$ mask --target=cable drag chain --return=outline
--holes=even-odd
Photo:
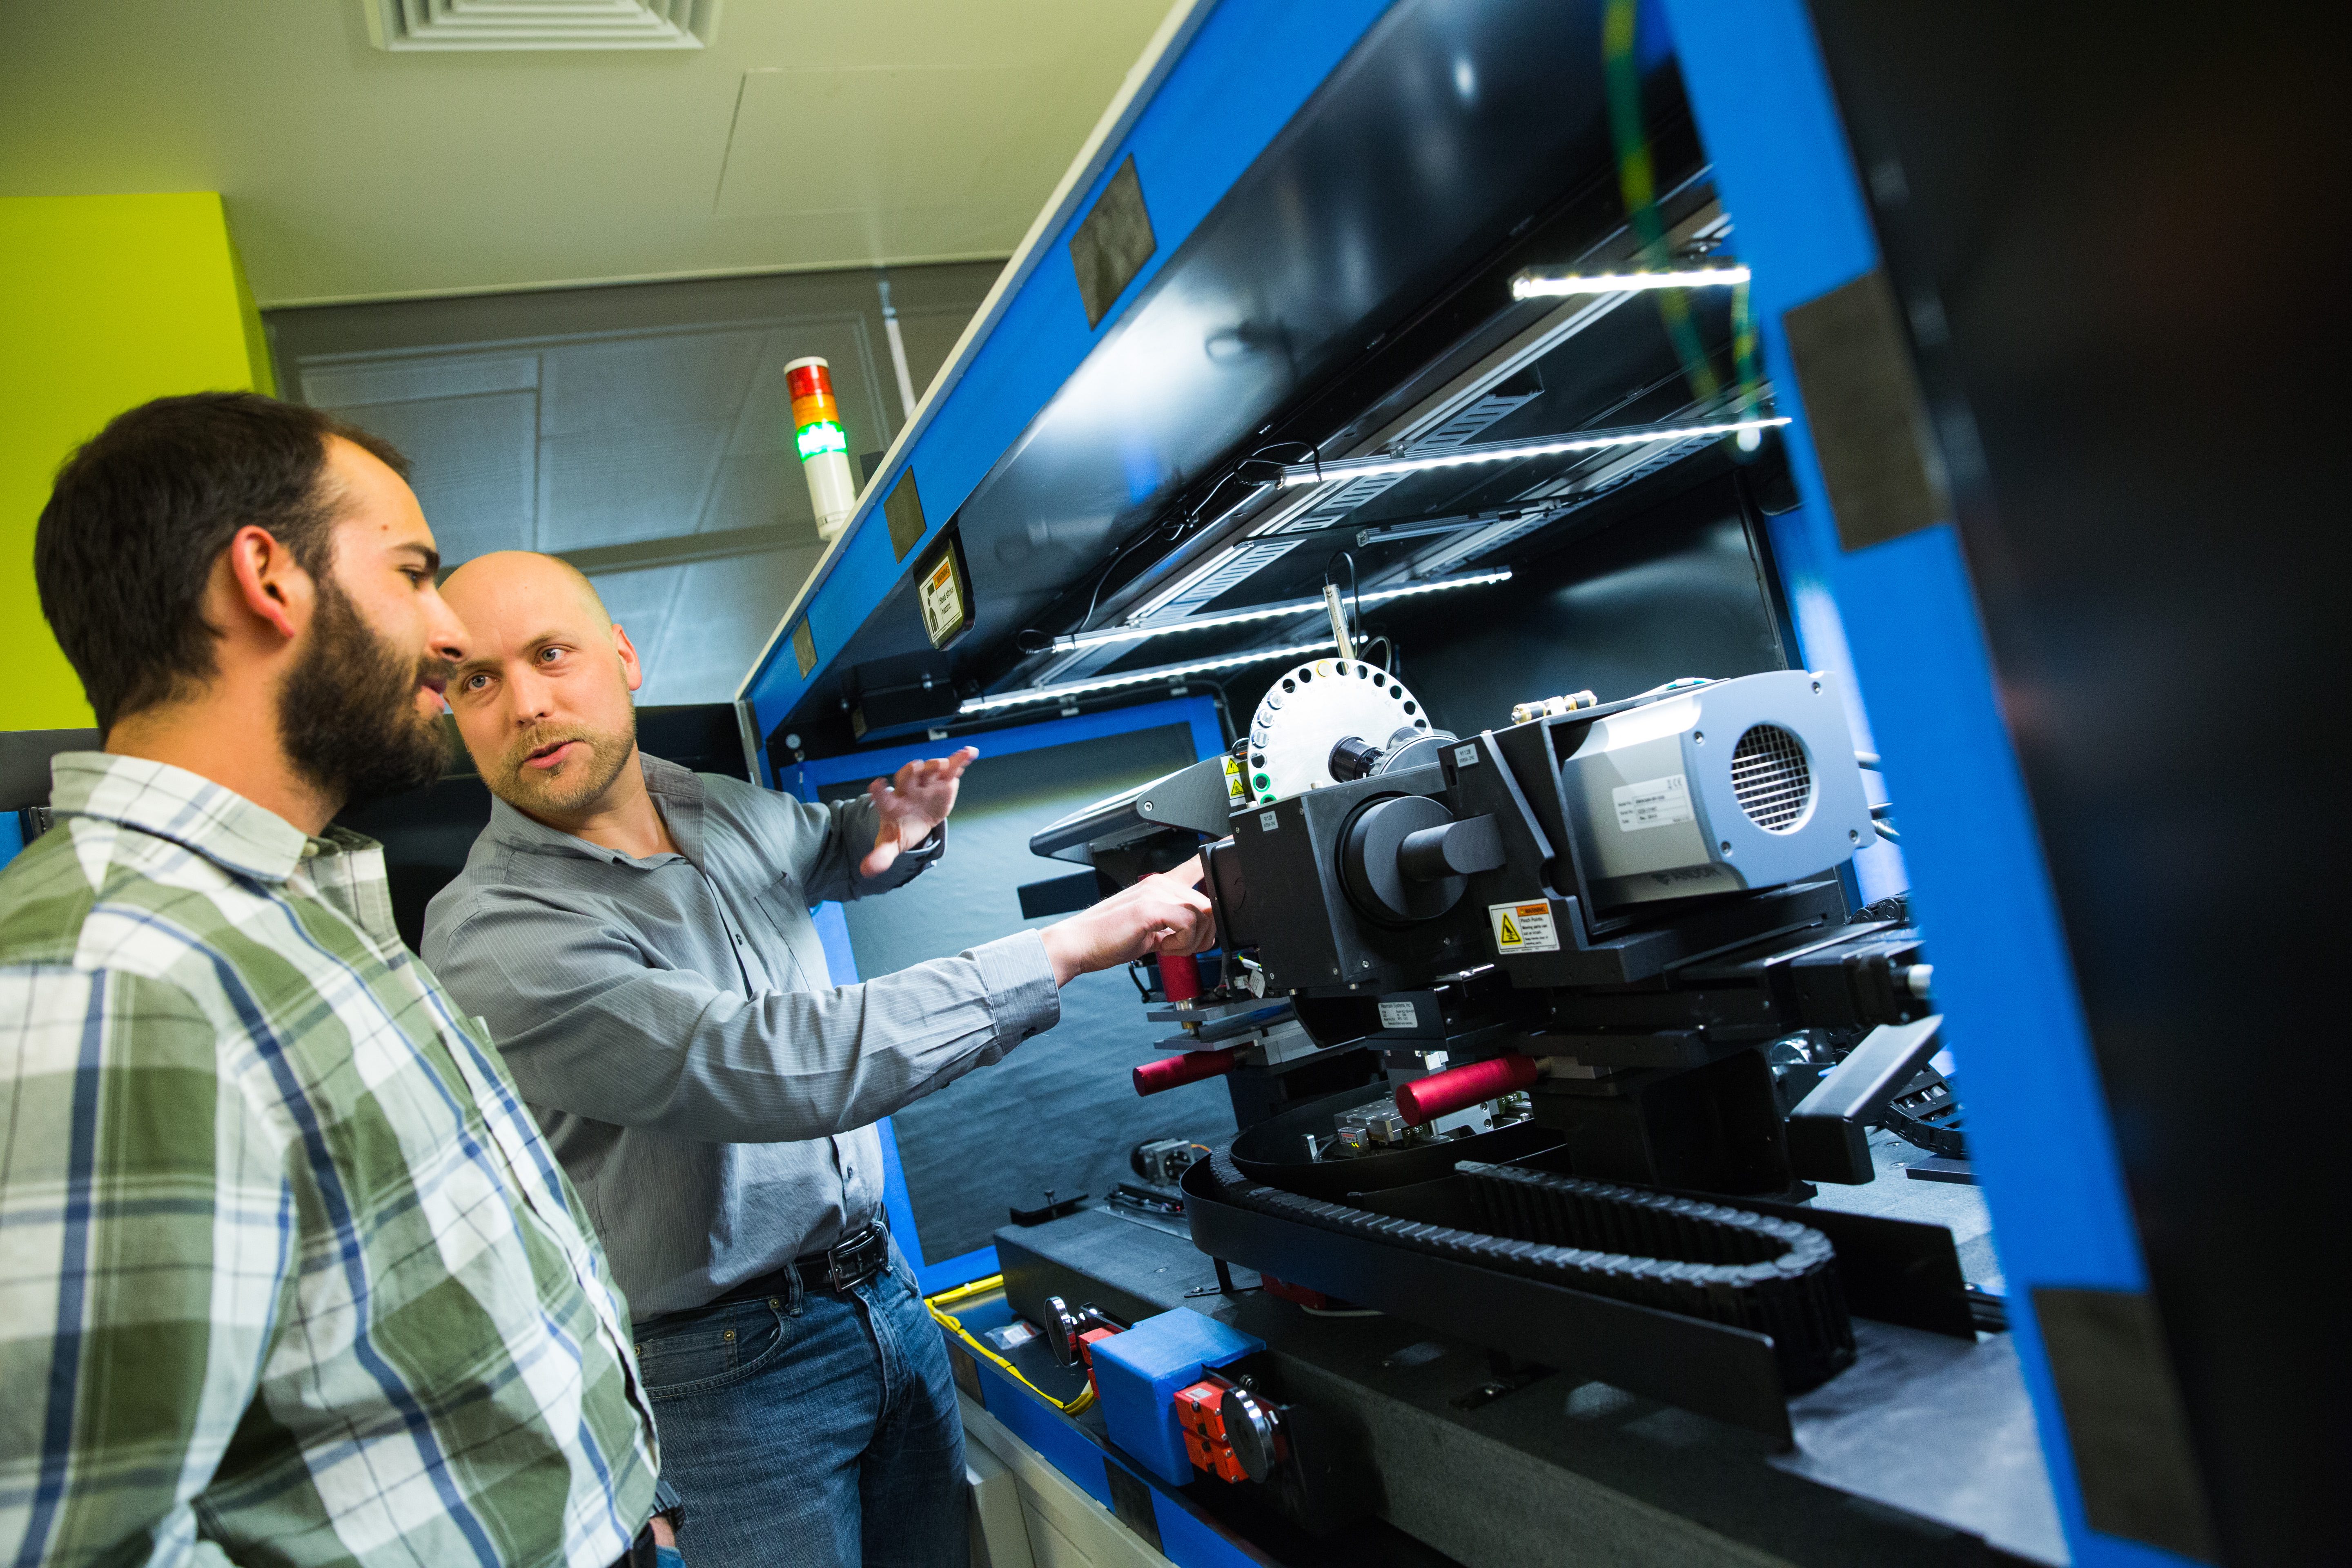
[[[1853,1362],[1855,1349],[1852,1325],[1828,1237],[1808,1226],[1725,1205],[1509,1165],[1464,1162],[1457,1166],[1482,1231],[1399,1219],[1252,1182],[1233,1163],[1228,1147],[1212,1157],[1210,1173],[1229,1201],[1323,1228],[1768,1335],[1791,1394],[1817,1386]]]

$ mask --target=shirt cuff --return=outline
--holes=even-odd
[[[986,989],[996,1037],[1009,1047],[1058,1023],[1061,1014],[1060,991],[1041,934],[1031,929],[969,950]]]
[[[947,823],[938,823],[922,843],[911,849],[902,849],[889,867],[877,876],[867,877],[861,871],[856,872],[857,881],[868,891],[887,891],[904,885],[928,868],[943,853],[947,840]]]

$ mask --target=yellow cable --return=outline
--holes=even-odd
[[[956,1317],[944,1310],[944,1306],[994,1291],[1003,1287],[1002,1274],[982,1279],[926,1299],[926,1306],[933,1319],[975,1353],[982,1356],[1064,1414],[1076,1415],[1087,1408],[1097,1397],[1091,1382],[1075,1397],[1067,1401],[1057,1398],[1032,1383],[1019,1369],[965,1329]]]

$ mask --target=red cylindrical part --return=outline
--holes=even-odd
[[[1190,1052],[1138,1066],[1132,1069],[1133,1085],[1139,1096],[1147,1096],[1227,1072],[1237,1063],[1238,1052],[1228,1048]]]
[[[1398,1086],[1394,1101],[1409,1125],[1422,1125],[1435,1118],[1533,1085],[1540,1074],[1537,1059],[1518,1055],[1507,1055],[1453,1068]]]
[[[1202,994],[1197,961],[1192,955],[1163,954],[1158,958],[1159,972],[1166,999],[1171,1003],[1192,999]]]

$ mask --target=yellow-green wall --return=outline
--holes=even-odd
[[[213,389],[275,390],[260,323],[231,240],[221,199],[215,192],[186,194],[0,198],[0,730],[85,727],[94,722],[79,684],[41,616],[30,563],[36,523],[57,468],[68,454],[116,414],[156,396]]]

